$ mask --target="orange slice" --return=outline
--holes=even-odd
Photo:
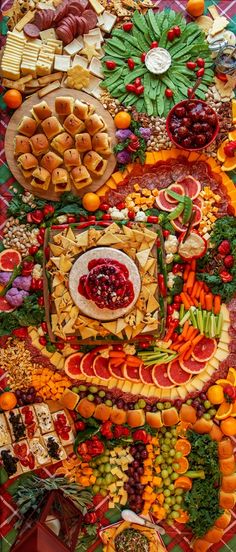
[[[215,417],[218,420],[223,420],[227,418],[227,417],[231,415],[232,407],[233,407],[232,403],[223,402],[218,409],[216,414]]]
[[[234,401],[234,403],[232,405],[231,415],[232,417],[236,417],[236,401]]]
[[[176,448],[176,451],[181,452],[183,456],[187,456],[190,452],[191,450],[191,446],[190,442],[186,439],[182,439],[184,438],[177,440],[175,448]]]
[[[232,130],[234,131],[229,132],[228,136],[230,141],[235,141],[236,139],[236,130]]]
[[[236,155],[233,156],[235,157],[229,157],[225,160],[223,165],[221,167],[222,170],[227,172],[228,171],[234,170],[236,167]]]
[[[229,380],[227,379],[220,379],[216,381],[216,384],[221,385],[223,387],[227,385],[229,385]]]
[[[189,517],[188,513],[182,510],[180,510],[179,517],[175,519],[176,522],[185,524],[189,521]]]
[[[236,370],[232,367],[230,367],[228,372],[227,379],[232,385],[236,386]]]
[[[188,470],[189,464],[189,463],[186,457],[182,457],[177,461],[178,465],[178,468],[174,471],[179,474],[183,474]]]
[[[217,151],[217,157],[219,161],[223,163],[225,161],[226,157],[226,155],[224,151],[224,148],[229,141],[230,140],[224,140],[221,144]]]

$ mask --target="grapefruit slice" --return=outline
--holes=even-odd
[[[192,224],[193,227],[199,224],[202,219],[202,215],[201,208],[193,202],[193,212],[195,212],[195,218],[193,223]],[[186,229],[186,225],[183,224],[182,219],[182,215],[179,216],[179,217],[171,221],[172,224],[175,229],[180,232],[184,232]]]
[[[180,184],[176,184],[171,184],[164,192],[165,197],[168,202],[177,204],[178,203],[176,199],[172,198],[168,193],[169,189],[170,190],[182,196],[185,195],[185,191],[184,187]]]
[[[122,366],[123,368],[123,361],[121,364],[117,365],[115,365],[110,362],[109,361],[108,368],[110,372],[110,375],[114,377],[119,379],[124,380]]]
[[[80,366],[81,360],[83,356],[83,353],[78,352],[73,354],[66,358],[64,366],[65,373],[72,379],[77,379],[82,374]]]
[[[93,367],[93,362],[98,353],[97,353],[96,349],[85,354],[81,360],[80,367],[81,371],[85,376],[94,377],[95,375]]]
[[[0,269],[4,271],[11,271],[17,266],[21,263],[21,255],[17,250],[13,249],[5,249],[7,250],[3,250],[0,254]]]
[[[206,365],[206,362],[200,362],[191,357],[189,358],[191,359],[180,361],[180,365],[183,370],[187,373],[192,374],[197,374],[203,371]]]
[[[109,368],[109,359],[101,356],[102,355],[97,355],[93,361],[93,368],[95,375],[99,378],[103,380],[109,380],[111,376]]]
[[[11,312],[16,309],[15,308],[11,306],[5,298],[6,297],[0,297],[0,312]]]
[[[173,211],[175,209],[177,202],[170,201],[166,199],[166,190],[162,189],[163,190],[160,190],[157,198],[156,199],[156,205],[162,210],[169,212]]]
[[[125,379],[130,381],[139,383],[140,382],[139,367],[137,367],[129,366],[128,364],[124,363],[122,369],[123,375]]]
[[[178,360],[174,360],[168,364],[167,373],[169,378],[175,385],[179,385],[186,384],[191,378],[191,373],[187,373],[187,372],[183,370]]]
[[[199,207],[194,201],[193,206],[193,212],[195,212],[195,216],[194,221],[192,225],[193,227],[198,225],[201,222],[202,218],[202,214],[201,207]]]
[[[196,344],[194,348],[192,353],[192,357],[199,362],[205,362],[209,360],[213,357],[215,353],[217,348],[217,344],[215,339],[204,337],[203,337],[200,342]]]
[[[177,184],[181,184],[184,188],[185,192],[186,195],[192,199],[196,199],[199,194],[201,190],[201,186],[200,182],[190,175],[183,177],[176,182]]]
[[[152,371],[152,367],[147,367],[143,365],[142,364],[139,368],[139,372],[140,380],[145,384],[153,384]]]
[[[163,364],[159,365],[154,365],[152,369],[152,375],[153,381],[157,387],[166,389],[169,388],[173,388],[175,385],[170,379],[167,372],[167,365]]]

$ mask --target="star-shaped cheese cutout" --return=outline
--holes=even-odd
[[[91,44],[88,44],[85,39],[84,43],[85,45],[85,46],[80,52],[80,54],[82,54],[86,56],[89,62],[90,62],[93,57],[99,57],[99,52],[97,51],[95,46]]]

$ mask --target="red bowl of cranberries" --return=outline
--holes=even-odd
[[[166,124],[167,133],[172,142],[178,147],[192,151],[201,150],[209,146],[215,139],[219,131],[219,122],[215,111],[205,102],[201,100],[194,100],[184,100],[175,105],[170,111],[167,117]]]

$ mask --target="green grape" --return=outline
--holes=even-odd
[[[170,507],[168,503],[166,504],[165,502],[164,505],[163,504],[165,511],[166,509],[167,514],[170,510]]]
[[[143,399],[139,399],[138,402],[139,408],[145,408],[146,404],[146,401]]]
[[[179,496],[177,495],[182,495],[184,493],[184,489],[180,488],[177,488],[175,492],[176,495]]]
[[[171,439],[172,435],[171,431],[167,431],[165,435],[166,438]]]
[[[175,458],[178,459],[182,458],[182,452],[178,451],[180,452],[176,452],[175,454]]]
[[[163,457],[165,460],[169,458],[169,452],[163,452]]]
[[[169,489],[171,492],[175,490],[175,488],[173,483],[170,483],[169,488]]]
[[[108,456],[103,456],[103,463],[106,463],[104,464],[109,463],[110,459],[110,457]]]
[[[168,476],[168,471],[165,469],[164,468],[161,472],[161,475],[162,479],[166,479]]]
[[[179,517],[179,513],[175,511],[172,511],[170,515],[173,519],[177,519]]]
[[[169,452],[170,457],[173,457],[171,458],[175,457],[175,453],[176,454],[174,449],[171,449]]]
[[[87,391],[87,387],[84,385],[79,385],[78,387],[79,391]]]
[[[98,466],[102,464],[103,462],[102,457],[98,457],[95,461],[97,465]]]
[[[176,500],[175,498],[177,504],[182,504],[183,500],[183,497],[180,495],[176,496]]]
[[[163,444],[162,447],[162,451],[167,452],[169,451],[169,446],[167,444]]]
[[[75,386],[74,386],[71,388],[72,392],[77,393],[75,394],[79,393],[79,387]]]
[[[173,463],[173,467],[175,471],[176,470],[179,468],[179,464],[177,463]]]
[[[165,504],[167,504],[171,505],[171,498],[170,497],[166,497],[165,500]]]
[[[163,484],[167,487],[169,487],[169,486],[171,482],[170,478],[168,476],[167,478],[163,480]]]
[[[176,427],[172,427],[174,428],[171,428],[171,432],[172,436],[176,436],[177,434],[177,432]]]
[[[179,477],[177,473],[172,473],[170,477],[172,481],[173,480],[174,481],[175,480]]]
[[[173,506],[173,510],[176,511],[180,510],[181,508],[182,507],[178,504],[174,504]]]
[[[209,412],[205,413],[204,412],[203,417],[204,419],[209,420],[211,419],[211,416]]]
[[[177,441],[176,437],[173,437],[171,440],[171,444],[175,446],[175,445]]]
[[[101,476],[96,479],[96,484],[100,486],[101,484],[102,486],[103,480]]]
[[[91,402],[93,402],[95,397],[93,396],[95,395],[90,394],[88,396],[87,394],[87,398],[86,396],[87,400],[89,400]]]
[[[204,404],[204,406],[207,410],[211,408],[212,405],[210,401],[209,400],[205,400],[203,404]]]
[[[171,493],[170,493],[169,489],[164,489],[163,493],[165,497],[169,497]]]
[[[166,432],[166,430],[165,426],[164,426],[160,428],[160,432],[163,434],[167,433]]]
[[[171,408],[171,403],[167,401],[168,402],[164,402],[164,408],[167,409]]]
[[[191,405],[192,403],[192,399],[188,399],[186,402],[187,405]]]
[[[94,469],[93,471],[93,475],[96,477],[98,477],[100,474],[98,469]]]
[[[104,473],[105,469],[105,465],[103,464],[102,463],[99,467],[99,471],[100,473]]]
[[[216,413],[216,409],[212,408],[211,409],[210,408],[208,412],[212,418],[213,417],[214,417]]]
[[[100,490],[99,486],[97,485],[93,485],[92,490],[94,494],[98,494]]]
[[[162,409],[163,411],[164,407],[163,403],[159,402],[156,404],[157,409],[161,411]]]
[[[91,393],[93,394],[98,392],[98,388],[94,386],[90,386],[88,389],[90,392]]]
[[[111,470],[111,466],[108,462],[106,465],[105,463],[104,473],[108,474],[108,472],[109,474]]]
[[[173,461],[173,460],[170,456],[167,460],[167,464],[170,464],[171,465]],[[171,471],[172,471],[172,470],[171,469]]]
[[[111,400],[106,400],[105,403],[105,405],[110,406],[114,405],[113,404]]]
[[[102,390],[98,392],[98,396],[101,398],[104,398],[106,393],[104,393],[106,392]]]
[[[173,471],[171,466],[168,466],[167,470],[169,474],[169,476],[172,472]]]
[[[107,494],[107,490],[105,489],[100,489],[100,492],[101,496],[105,497]]]
[[[155,464],[161,464],[163,461],[163,457],[160,455],[158,455],[155,460]]]

